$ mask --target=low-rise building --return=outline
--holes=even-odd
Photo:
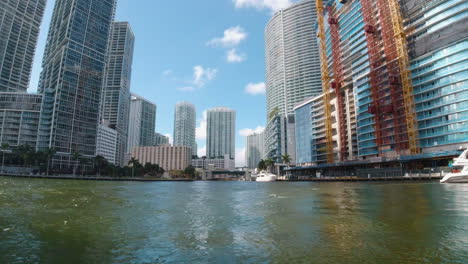
[[[230,158],[230,155],[225,155],[223,159],[205,159],[201,158],[192,160],[192,166],[196,168],[205,169],[213,168],[213,169],[234,170],[235,168],[235,160]]]
[[[161,145],[163,146],[136,147],[133,149],[131,157],[135,158],[143,165],[147,163],[156,164],[163,168],[165,171],[178,170],[184,170],[192,164],[192,148],[185,146],[181,146]]]
[[[7,92],[2,92],[0,95],[0,143],[4,143],[13,146],[28,145],[35,148],[37,143],[38,126],[39,122],[42,99],[42,95],[34,94]]]

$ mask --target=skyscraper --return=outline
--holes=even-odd
[[[44,96],[42,106],[38,137],[38,149],[54,148],[57,152],[56,159],[67,163],[70,159],[71,153],[77,152],[86,157],[93,157],[96,153],[97,128],[99,124],[100,110],[100,104],[106,60],[106,55],[116,1],[112,0],[56,0],[42,65],[43,69],[40,77],[39,90]]]
[[[195,105],[187,102],[178,102],[175,107],[174,130],[174,146],[187,146],[192,148],[192,155],[197,155],[197,149],[195,139],[196,117]]]
[[[229,155],[231,159],[235,159],[235,133],[236,113],[235,111],[225,107],[218,107],[207,111],[207,158],[211,159],[215,159],[224,158],[224,155]]]
[[[0,92],[26,92],[29,85],[31,70],[41,23],[43,16],[46,3],[46,0],[2,0],[0,3]]]
[[[130,90],[134,44],[135,38],[129,23],[125,22],[114,22],[113,24],[106,67],[105,84],[103,91],[102,110],[102,119],[108,122],[109,126],[117,131],[117,147],[115,160],[117,164],[124,165],[128,134],[130,107]]]
[[[267,112],[268,117],[276,108],[279,113],[285,115],[294,113],[293,109],[296,104],[312,96],[319,95],[322,91],[320,69],[320,60],[316,38],[316,32],[315,28],[316,18],[315,4],[314,1],[302,1],[275,13],[267,25],[265,30],[266,52],[266,78]]]
[[[155,129],[156,115],[157,106],[153,103],[147,100],[142,97],[133,94],[131,95],[130,114],[130,118],[128,139],[127,152],[132,152],[133,148],[139,146],[152,146],[154,142]]]
[[[257,168],[260,161],[260,160],[264,158],[264,136],[263,132],[261,133],[255,133],[246,137],[246,154],[245,152],[246,157],[247,167],[251,169],[253,169]]]
[[[316,38],[316,32],[315,28],[316,18],[315,1],[301,1],[275,13],[267,25],[265,31],[266,55],[266,84],[267,106],[267,124],[265,132],[265,138],[266,144],[265,148],[266,156],[280,162],[282,155],[289,154],[294,164],[296,152],[295,148],[294,115],[294,105],[310,97],[319,95],[322,91],[319,50]]]

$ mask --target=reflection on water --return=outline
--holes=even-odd
[[[140,183],[62,181],[0,178],[0,263],[360,263],[468,263],[468,185],[411,184],[272,183],[266,184],[246,182]]]

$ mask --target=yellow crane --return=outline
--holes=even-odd
[[[413,88],[411,76],[409,59],[407,47],[407,41],[406,34],[404,30],[403,21],[397,0],[388,0],[389,7],[391,14],[391,18],[395,36],[395,42],[399,59],[399,69],[401,77],[406,119],[407,130],[409,143],[409,149],[411,154],[419,154],[421,151],[418,145],[418,137],[415,106],[413,92]]]
[[[330,88],[330,78],[328,68],[328,64],[326,52],[326,43],[324,21],[324,11],[323,0],[316,0],[316,7],[318,26],[318,36],[320,44],[321,72],[323,95],[324,109],[325,119],[324,117],[326,136],[326,151],[327,163],[334,163],[333,144],[333,138],[331,110],[330,101],[331,97],[329,92]]]

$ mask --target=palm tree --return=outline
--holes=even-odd
[[[260,172],[267,169],[267,167],[265,162],[266,161],[262,159],[258,164],[258,171]]]
[[[50,161],[56,153],[56,150],[53,148],[47,148],[45,152],[46,153],[47,161],[47,171],[46,175],[49,175],[49,169]]]
[[[269,172],[271,172],[273,167],[274,167],[275,163],[275,161],[271,158],[269,158],[264,161],[265,162],[265,166],[266,166]]]
[[[291,162],[291,158],[289,154],[286,154],[282,156],[282,159],[285,164],[289,167],[289,166]]]
[[[73,176],[76,176],[76,171],[78,166],[80,162],[81,154],[78,152],[73,152],[72,155],[72,160],[76,161],[75,162],[73,169]]]
[[[138,159],[137,159],[134,157],[132,157],[128,163],[128,164],[132,169],[132,177],[136,176],[135,175],[135,167],[139,165],[139,163]]]
[[[2,154],[2,166],[1,171],[3,174],[4,170],[4,164],[5,156],[5,152],[9,149],[10,145],[6,143],[2,143],[0,147]]]
[[[101,175],[101,171],[102,169],[106,164],[107,160],[102,156],[99,155],[94,158],[95,166],[96,166],[98,175],[96,176],[100,176]]]

